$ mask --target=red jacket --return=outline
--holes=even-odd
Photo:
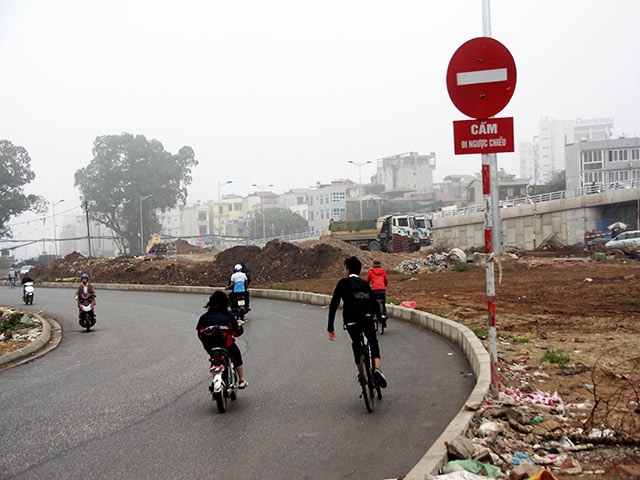
[[[388,285],[388,280],[386,272],[383,268],[379,267],[375,267],[369,270],[366,281],[371,284],[372,290],[386,290],[386,286]]]

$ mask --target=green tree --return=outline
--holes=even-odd
[[[0,140],[0,236],[11,236],[11,229],[7,224],[10,218],[30,210],[40,213],[46,211],[46,201],[38,195],[24,195],[24,186],[32,181],[35,177],[30,165],[31,160],[29,154],[23,147],[13,145],[9,140]]]
[[[142,135],[123,134],[119,135],[98,136],[94,141],[93,158],[89,165],[75,172],[75,185],[80,189],[82,200],[87,202],[91,218],[103,224],[115,232],[120,238],[121,251],[140,252],[140,200],[144,197],[142,209],[145,245],[151,234],[159,231],[159,224],[156,212],[173,208],[178,201],[186,199],[187,192],[186,188],[191,182],[191,168],[197,164],[192,148],[184,145],[176,155],[167,152],[158,140],[148,140]]]
[[[566,190],[566,170],[560,171],[554,171],[552,175],[548,181],[542,185],[535,186],[536,194],[548,193]],[[530,187],[531,194],[533,192],[532,187]]]
[[[264,210],[264,228],[266,237],[270,237],[288,235],[305,232],[309,228],[308,223],[302,216],[288,209],[276,208],[269,208]],[[248,236],[251,238],[263,238],[263,216],[261,210],[256,210],[248,222]]]

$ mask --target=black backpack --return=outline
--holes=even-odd
[[[369,315],[373,313],[372,308],[372,294],[369,285],[362,279],[353,277],[349,277],[351,287],[348,309],[353,312],[357,312],[363,315]]]

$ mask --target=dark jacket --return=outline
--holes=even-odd
[[[204,347],[207,351],[214,347],[227,347],[234,343],[234,338],[243,334],[244,330],[242,325],[238,325],[236,318],[230,313],[205,313],[200,318],[196,327],[199,337]],[[210,326],[218,326],[222,335],[221,337],[217,336],[210,337],[202,334],[203,330]]]
[[[379,303],[372,294],[369,284],[362,279],[355,275],[351,275],[341,279],[337,284],[330,304],[327,330],[333,333],[334,327],[335,315],[342,299],[343,303],[343,320],[345,324],[360,321],[366,318],[367,314],[375,314],[379,321],[382,321]],[[370,302],[364,309],[357,307],[353,304],[352,288],[353,282],[361,282],[360,288],[369,292]]]

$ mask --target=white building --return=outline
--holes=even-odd
[[[564,149],[567,144],[574,142],[574,122],[570,120],[560,120],[554,119],[550,120],[546,117],[541,117],[539,123],[537,141],[537,146],[538,150],[537,155],[537,165],[535,165],[535,177],[536,183],[542,183],[549,180],[552,176],[554,172],[565,170],[565,154]]]
[[[354,183],[349,180],[337,180],[327,184],[319,184],[307,194],[308,200],[308,219],[310,231],[315,234],[321,234],[328,227],[330,220],[342,220],[346,214],[346,192],[348,187]]]
[[[434,194],[433,181],[433,175],[436,165],[434,152],[428,155],[420,155],[416,152],[409,152],[379,159],[377,160],[377,171],[376,175],[372,177],[372,183],[379,183],[384,185],[386,191],[395,190],[399,188],[407,188],[413,190],[419,194]]]
[[[534,179],[536,170],[535,163],[534,146],[532,142],[520,142],[518,145],[518,151],[519,161],[520,165],[519,174],[521,178],[525,178]]]
[[[566,147],[566,165],[567,189],[575,189],[592,185],[612,183],[640,179],[640,138],[623,138],[615,139],[577,142]]]
[[[584,141],[607,140],[611,137],[613,126],[613,118],[598,118],[594,119],[576,119],[574,129],[574,140],[577,142]]]

